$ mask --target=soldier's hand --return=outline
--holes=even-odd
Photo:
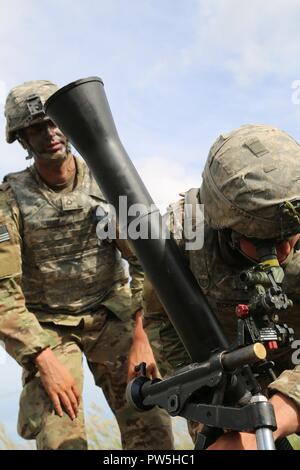
[[[128,382],[137,376],[138,374],[134,368],[142,362],[145,362],[147,366],[146,373],[149,378],[153,379],[160,378],[159,372],[153,353],[152,349],[147,336],[143,328],[142,317],[142,312],[138,311],[136,317],[136,323],[133,336],[133,342],[129,353],[128,360]]]
[[[63,417],[63,408],[73,421],[78,415],[80,399],[80,395],[74,380],[67,368],[60,362],[50,348],[44,350],[36,357],[35,362],[39,371],[42,383],[54,406],[56,412],[59,416]]]
[[[269,401],[273,404],[277,424],[277,428],[273,433],[274,440],[285,437],[289,435],[300,431],[300,413],[299,406],[290,398],[280,393],[275,393]],[[255,434],[247,432],[230,432],[223,435],[213,444],[207,450],[256,450],[257,448]]]
[[[218,438],[216,442],[210,446],[207,450],[257,450],[256,437],[254,433],[250,433],[242,432],[244,433],[234,432],[229,432],[224,434],[219,438]]]

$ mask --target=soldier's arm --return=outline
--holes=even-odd
[[[127,260],[129,265],[129,271],[131,280],[130,286],[132,295],[132,311],[134,316],[142,308],[143,304],[143,293],[144,277],[144,273],[142,268],[128,240],[122,239],[117,239],[116,242],[117,246],[121,253],[123,258]]]
[[[52,402],[57,413],[62,416],[63,412],[62,405],[71,418],[75,419],[78,413],[79,399],[79,393],[73,378],[67,369],[57,359],[51,348],[51,342],[35,316],[26,307],[24,295],[21,288],[22,266],[21,257],[22,241],[20,233],[22,228],[20,215],[9,186],[5,184],[0,187],[0,339],[4,342],[6,350],[22,367],[31,368],[37,366],[42,383]]]
[[[270,400],[274,408],[277,425],[277,429],[273,434],[274,440],[280,439],[300,431],[300,409],[294,401],[279,393],[276,393]],[[207,450],[257,450],[256,438],[254,433],[240,432],[242,433],[234,432],[228,432],[223,435],[212,445]]]
[[[17,207],[14,203],[12,194],[9,185],[5,184],[0,187],[0,338],[5,344],[6,351],[21,365],[25,367],[31,366],[36,355],[49,346],[49,341],[35,316],[27,310],[24,297],[21,286],[21,247],[20,224],[21,222]]]
[[[168,316],[162,304],[159,299],[157,293],[146,274],[144,282],[143,296],[144,318],[144,324],[146,331],[155,330],[159,329],[162,323],[170,325],[170,329],[173,329],[174,334],[169,340],[176,343],[179,341],[176,333],[175,333]],[[182,254],[186,259],[187,262],[189,262],[188,254],[185,250],[185,242],[183,234],[184,199],[182,196],[178,201],[169,205],[166,216],[166,223],[176,242]]]
[[[134,324],[132,344],[128,357],[128,382],[136,376],[135,367],[142,362],[147,363],[147,375],[152,378],[158,378],[159,374],[153,352],[143,326],[143,298],[144,272],[128,241],[117,239],[117,245],[122,254],[123,258],[127,260],[129,264],[129,270],[131,278],[132,305],[132,309]]]
[[[144,274],[141,266],[128,240],[117,240],[117,245],[121,252],[123,257],[128,261],[131,279],[132,303],[132,307],[133,317],[135,321],[133,333],[133,339],[128,358],[128,381],[136,377],[135,366],[144,361],[147,365],[147,375],[153,379],[159,377],[159,373],[153,353],[153,352],[143,325],[143,308]]]
[[[134,365],[145,361],[148,366],[147,374],[154,378],[159,376],[158,370],[151,345],[146,332],[150,333],[149,338],[153,335],[160,337],[155,333],[159,331],[162,324],[170,323],[169,319],[149,279],[145,276],[143,287],[143,299],[144,321],[137,317],[132,346],[129,357],[128,380],[134,378],[135,374],[134,369]],[[182,198],[175,203],[169,206],[166,221],[172,233],[174,234],[175,240],[181,249],[183,249],[182,226],[184,204]],[[174,335],[177,342],[177,335]]]
[[[285,396],[289,403],[294,404],[298,410],[298,420],[298,432],[300,429],[300,364],[292,370],[286,370],[273,382],[269,386],[271,393],[279,393],[284,396]]]
[[[270,391],[272,394],[279,393],[284,396],[300,410],[300,351],[295,350],[293,354],[293,358],[292,362],[296,365],[293,370],[286,370],[273,382],[269,386]],[[285,290],[291,295],[294,302],[300,303],[299,281],[300,279],[300,251],[296,250],[291,261],[285,266],[285,274],[283,288]],[[297,322],[295,325],[295,333],[296,339],[299,335],[299,328]],[[288,322],[288,315],[287,317],[287,324]]]

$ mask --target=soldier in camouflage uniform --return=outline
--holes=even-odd
[[[83,371],[82,366],[82,354],[84,354],[97,386],[101,387],[120,427],[123,449],[171,449],[173,444],[169,418],[164,411],[154,410],[139,415],[126,405],[124,397],[126,382],[126,360],[131,343],[132,325],[135,313],[140,309],[143,275],[140,266],[124,240],[110,242],[97,240],[95,212],[98,206],[107,207],[102,194],[83,161],[73,156],[65,136],[44,114],[43,103],[58,87],[49,81],[33,81],[14,88],[8,96],[5,109],[8,144],[18,140],[34,159],[34,164],[23,171],[6,176],[0,188],[0,339],[5,342],[6,350],[23,367],[23,390],[21,395],[18,428],[20,435],[27,439],[36,439],[37,449],[87,449],[82,402]],[[129,288],[127,271],[119,251],[128,261],[132,282]]]
[[[204,245],[202,249],[186,251],[184,236],[177,238],[184,256],[230,341],[235,340],[237,332],[235,310],[236,304],[247,304],[247,293],[236,285],[237,275],[258,261],[254,239],[275,240],[278,260],[285,272],[283,289],[294,304],[284,321],[295,330],[295,338],[300,340],[300,254],[298,250],[300,234],[300,214],[295,208],[300,199],[300,145],[284,132],[268,126],[247,125],[217,139],[210,151],[203,174],[203,181],[200,189],[193,189],[184,194],[181,200],[170,206],[172,229],[184,231],[184,225],[190,221],[185,220],[184,208],[186,204],[204,203]],[[281,375],[268,388],[277,418],[278,429],[274,434],[275,439],[300,431],[300,365],[292,364],[292,350],[287,346],[274,351],[271,359],[275,361],[276,372]],[[164,373],[190,361],[149,282],[145,282],[147,332],[158,361],[164,365],[160,370]],[[224,435],[210,448],[215,449],[256,449],[254,434],[232,432]],[[138,361],[147,361],[147,353],[138,355],[138,344],[132,348]],[[145,352],[147,340],[145,333],[141,331],[139,340],[144,343]],[[289,236],[285,231],[285,227],[289,227]]]

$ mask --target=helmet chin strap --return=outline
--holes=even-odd
[[[32,149],[31,149],[29,145],[26,141],[21,135],[17,133],[16,138],[17,136],[17,140],[23,148],[23,149],[27,150],[28,154],[25,158],[25,160],[30,160],[34,158],[34,153]]]
[[[33,152],[29,150],[28,153],[28,154],[25,158],[25,160],[29,160],[34,159],[34,154]]]

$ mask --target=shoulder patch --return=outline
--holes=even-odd
[[[10,236],[6,225],[0,225],[0,243],[2,243],[10,240]]]
[[[259,139],[255,138],[252,138],[244,143],[244,147],[248,148],[257,158],[261,157],[269,152]]]

